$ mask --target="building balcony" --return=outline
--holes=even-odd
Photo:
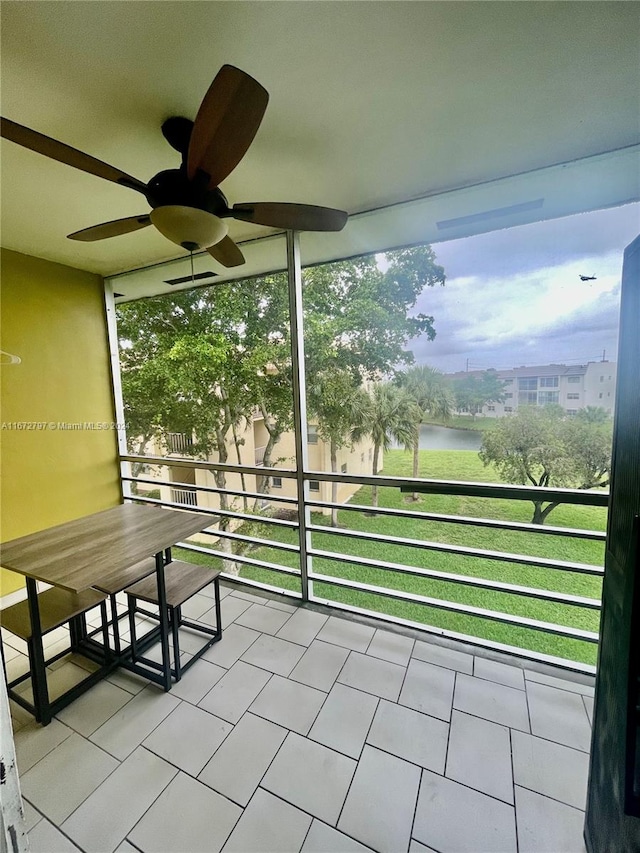
[[[59,851],[244,851],[390,851],[581,851],[593,695],[592,678],[512,656],[278,595],[225,581],[222,594],[224,640],[215,646],[167,694],[134,675],[115,673],[68,707],[44,730],[13,703],[16,748],[32,853]],[[57,663],[50,679],[60,691],[78,680],[86,663],[76,658]],[[208,587],[185,607],[193,619],[214,621],[212,593]],[[11,674],[26,666],[25,651],[13,637],[5,637]],[[184,628],[180,647],[194,651],[194,636]]]

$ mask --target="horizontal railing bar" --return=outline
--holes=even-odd
[[[312,524],[307,526],[307,530],[334,536],[356,537],[360,539],[417,548],[436,552],[447,553],[519,564],[593,575],[603,575],[605,570],[601,567],[584,563],[574,563],[565,561],[469,547],[436,542],[411,539],[348,529],[326,527],[321,525]]]
[[[182,510],[195,513],[200,513],[214,517],[219,516],[237,518],[248,521],[254,521],[292,529],[298,529],[297,523],[265,516],[257,516],[252,514],[235,512],[221,509],[212,509],[199,507],[135,495],[127,495],[126,500],[144,503],[149,503]]]
[[[202,534],[213,537],[241,541],[258,545],[262,547],[271,547],[295,553],[300,553],[299,545],[280,542],[275,541],[229,531],[202,531]]]
[[[375,475],[356,475],[319,471],[304,471],[304,480],[316,480],[357,485],[373,485],[398,488],[402,491],[458,495],[474,497],[488,497],[504,499],[554,501],[570,504],[607,507],[609,492],[574,489],[555,489],[544,487],[483,483],[463,481],[392,477]],[[127,454],[119,457],[121,462],[136,462],[159,465],[254,474],[262,476],[266,473],[293,479],[298,475],[291,469],[244,466],[181,458]]]
[[[273,468],[261,466],[253,466],[237,465],[226,463],[219,463],[202,460],[196,460],[180,457],[170,457],[127,454],[119,456],[120,462],[133,462],[151,465],[159,465],[171,467],[181,467],[201,470],[222,471],[233,473],[254,474],[260,476],[267,474],[272,474],[290,479],[296,479],[296,472],[291,469]]]
[[[601,604],[599,600],[552,591],[532,588],[471,576],[444,572],[385,561],[367,559],[319,549],[308,549],[310,555],[342,562],[404,574],[484,589],[491,589],[499,592],[582,607],[586,609],[601,610]]]
[[[289,497],[279,497],[269,493],[255,492],[243,490],[235,490],[228,488],[225,489],[214,487],[184,483],[174,481],[160,480],[129,476],[123,476],[120,478],[124,481],[154,485],[162,485],[174,488],[178,487],[187,490],[221,494],[229,494],[241,497],[251,497],[259,499],[268,499],[271,501],[280,503],[297,504],[298,502],[297,498]]]
[[[373,585],[349,581],[345,579],[322,575],[310,571],[309,578],[313,580],[377,595],[418,604],[430,606],[443,610],[484,618],[503,623],[531,629],[586,642],[597,643],[599,638],[598,633],[575,628],[571,628],[524,617],[429,597],[397,590],[393,590]]]
[[[606,532],[576,528],[567,528],[548,525],[540,525],[522,522],[503,521],[470,516],[462,516],[416,511],[347,503],[335,503],[328,501],[306,501],[308,507],[330,508],[367,513],[371,514],[456,524],[528,532],[538,534],[555,535],[600,541],[606,541]]]
[[[266,569],[288,575],[300,577],[300,571],[269,562],[230,553],[184,543],[179,543],[174,547],[177,547],[194,552],[216,557],[229,562],[236,562]]]
[[[418,631],[425,635],[439,636],[448,639],[467,645],[489,650],[496,651],[526,660],[534,661],[572,672],[594,676],[596,672],[595,666],[584,663],[557,657],[519,647],[477,637],[417,622],[374,610],[370,610],[346,603],[319,597],[315,595],[309,598],[312,603],[332,608],[356,615],[402,627],[413,629]],[[429,642],[428,638],[416,640],[418,642]],[[467,652],[470,656],[472,651]]]
[[[297,602],[301,602],[302,596],[300,592],[281,587],[277,587],[263,582],[248,578],[241,577],[225,573],[221,573],[220,577],[229,583],[240,587],[245,586],[260,589],[268,592],[277,594],[278,596],[291,598],[296,600]]]

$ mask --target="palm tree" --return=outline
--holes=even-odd
[[[453,393],[447,386],[443,375],[436,369],[427,365],[413,365],[400,378],[400,383],[414,401],[419,412],[410,442],[413,452],[413,461],[412,476],[416,479],[419,475],[419,449],[420,427],[423,419],[426,414],[446,420],[451,416],[455,403]],[[413,493],[412,500],[416,502],[419,498],[418,493]]]
[[[355,443],[370,435],[374,445],[372,468],[373,475],[377,474],[380,451],[387,451],[393,439],[400,444],[408,444],[412,439],[415,428],[416,420],[420,418],[420,413],[413,399],[404,388],[388,383],[375,385],[369,400],[368,409],[362,423],[352,429],[351,438]],[[378,485],[373,485],[372,490],[372,507],[378,507]]]

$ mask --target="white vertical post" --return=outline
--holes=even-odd
[[[0,681],[0,788],[0,819],[2,831],[0,835],[0,853],[29,853],[30,847],[25,825],[12,729],[8,696],[3,666]]]
[[[313,596],[313,583],[308,576],[312,566],[308,551],[311,545],[308,527],[310,520],[310,511],[307,504],[308,496],[308,483],[305,479],[308,465],[306,392],[303,326],[303,299],[299,236],[297,232],[287,231],[286,239],[292,369],[293,410],[296,456],[296,475],[299,515],[299,535],[302,600],[306,601]]]
[[[124,455],[128,453],[125,418],[120,369],[117,326],[113,283],[106,280],[104,284],[105,296],[105,305],[111,370],[112,388],[116,426],[118,449],[119,454]],[[127,480],[121,480],[122,496],[127,499],[131,494],[131,483]],[[131,476],[131,465],[127,462],[120,462],[121,476]]]

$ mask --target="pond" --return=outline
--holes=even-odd
[[[467,450],[478,451],[482,443],[482,431],[460,429],[441,426],[422,424],[420,434],[420,450]],[[400,446],[393,444],[394,449]]]

